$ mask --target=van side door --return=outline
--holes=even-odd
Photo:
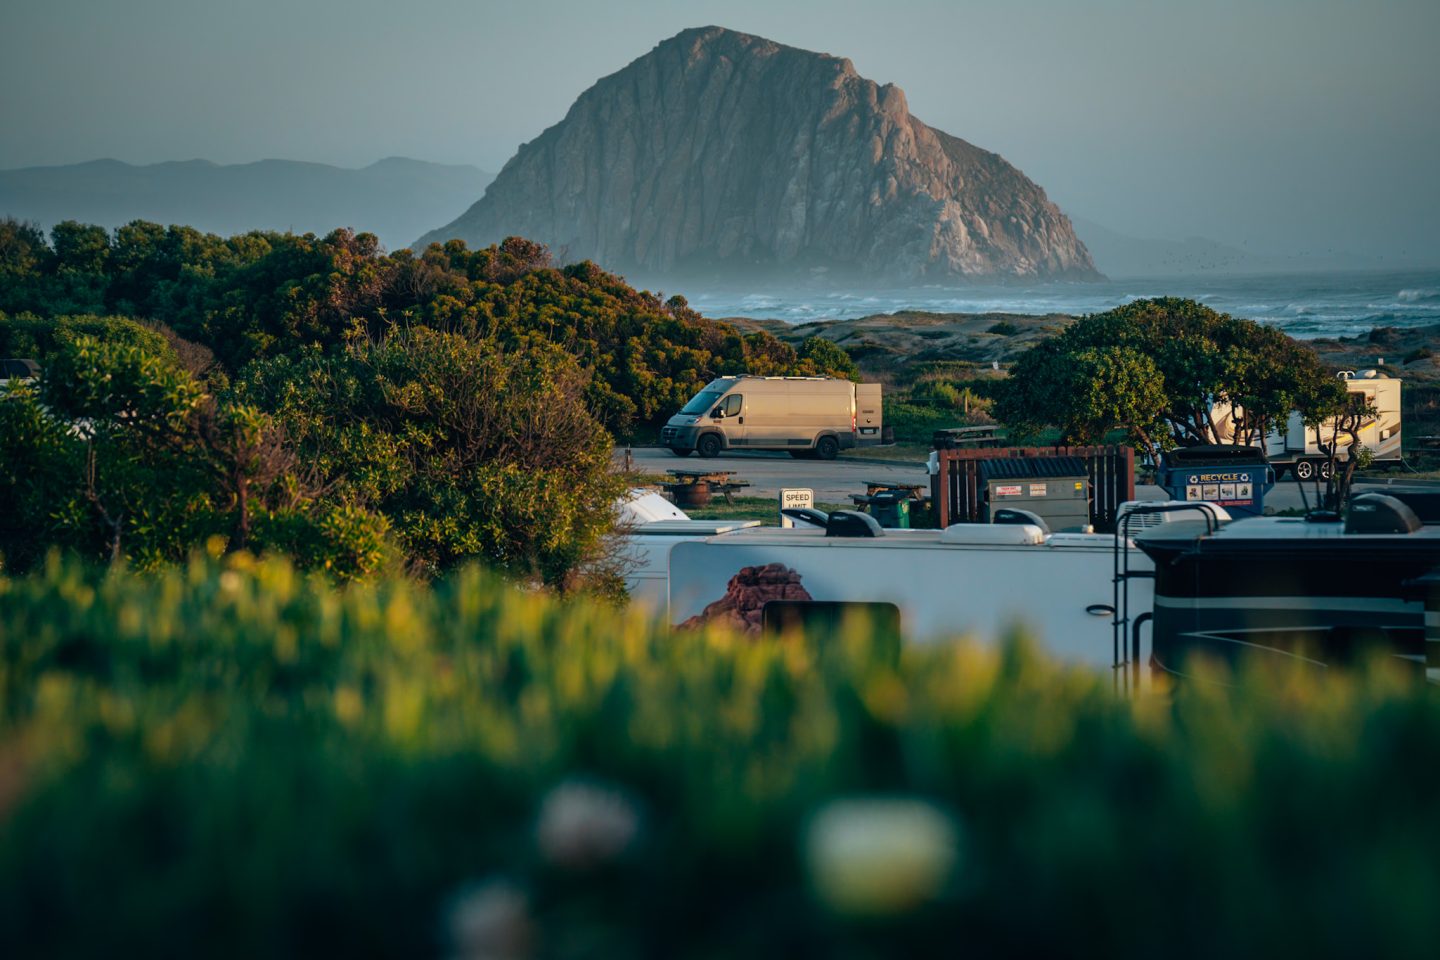
[[[745,410],[744,395],[736,393],[731,393],[719,401],[714,412],[718,412],[721,416],[713,421],[725,432],[728,445],[735,447],[747,447],[747,428],[745,424]]]

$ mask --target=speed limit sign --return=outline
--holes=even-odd
[[[780,525],[785,528],[793,527],[793,521],[783,513],[785,509],[804,508],[812,508],[814,503],[813,490],[806,488],[789,488],[779,490],[778,500],[780,515]]]

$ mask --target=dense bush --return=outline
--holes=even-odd
[[[316,349],[328,352],[401,330],[426,327],[509,349],[538,339],[560,346],[592,375],[587,388],[593,414],[616,436],[651,439],[661,423],[713,377],[736,373],[856,376],[855,364],[844,351],[827,341],[806,342],[799,352],[766,332],[742,335],[731,326],[701,317],[679,296],[667,298],[633,288],[589,261],[557,267],[544,246],[518,238],[474,252],[458,240],[420,252],[382,253],[374,236],[340,229],[324,237],[258,232],[226,238],[138,221],[114,231],[68,222],[55,226],[49,244],[37,230],[11,220],[0,220],[0,311],[48,320],[74,314],[120,314],[148,322],[212,351],[224,374],[235,377],[251,361]],[[14,343],[5,356],[45,354],[44,332],[8,337],[0,321],[0,345]]]
[[[991,397],[996,380],[976,377],[970,368],[958,369],[947,364],[936,370],[921,370],[908,388],[890,392],[886,400],[885,417],[898,442],[930,444],[935,430],[957,427],[993,423]]]
[[[585,376],[566,353],[541,341],[512,351],[421,327],[376,343],[360,343],[339,354],[279,358],[250,365],[236,395],[273,412],[300,459],[323,477],[330,498],[364,505],[388,518],[411,563],[431,573],[472,557],[510,573],[560,587],[597,556],[613,522],[612,508],[624,490],[622,478],[610,470],[611,438],[588,411]]]
[[[609,469],[611,439],[587,408],[585,373],[558,347],[539,340],[506,348],[423,327],[327,352],[318,350],[251,362],[235,384],[197,380],[162,335],[135,327],[151,339],[126,342],[134,324],[120,319],[117,336],[100,338],[75,332],[52,338],[41,381],[0,395],[0,503],[0,557],[10,570],[25,570],[54,545],[95,560],[128,560],[146,569],[177,560],[217,538],[225,549],[276,550],[345,578],[371,575],[393,561],[426,576],[465,560],[478,559],[517,577],[558,587],[591,586],[615,594],[619,582],[601,564],[622,481]]]
[[[157,566],[219,537],[226,549],[277,550],[345,577],[370,575],[393,561],[428,575],[470,558],[550,586],[619,586],[603,560],[619,485],[608,464],[612,437],[653,439],[658,426],[715,375],[734,373],[859,376],[852,358],[831,342],[812,337],[797,350],[765,332],[747,334],[697,315],[683,299],[637,291],[589,261],[557,268],[544,246],[518,238],[475,252],[456,241],[421,252],[382,253],[373,235],[340,230],[323,237],[258,232],[227,238],[137,221],[115,231],[65,221],[47,238],[32,226],[0,219],[0,333],[0,356],[35,357],[45,371],[39,386],[0,397],[0,504],[0,563],[22,571],[56,545],[90,558]]]
[[[1165,697],[1117,700],[1108,677],[1057,669],[1015,646],[1002,656],[967,646],[904,647],[861,631],[782,641],[667,632],[629,614],[505,588],[469,569],[429,590],[405,579],[338,588],[241,555],[147,577],[54,564],[30,579],[0,580],[0,929],[7,956],[156,955],[823,956],[1029,955],[1180,956],[1427,956],[1440,933],[1440,703],[1389,675],[1245,678],[1235,687],[1196,683]]]

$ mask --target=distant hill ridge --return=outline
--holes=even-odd
[[[563,120],[520,148],[477,203],[450,224],[423,236],[416,246],[457,237],[480,246],[514,233],[548,243],[566,259],[592,258],[609,269],[678,278],[742,274],[805,276],[832,271],[909,281],[939,278],[1098,278],[1098,272],[1067,218],[1032,181],[998,155],[928,126],[910,115],[902,90],[861,78],[847,59],[806,51],[717,27],[687,29],[581,94]]]
[[[372,232],[390,249],[402,247],[424,228],[465,208],[493,176],[472,166],[445,165],[392,156],[357,170],[313,162],[274,159],[226,166],[205,160],[176,161],[136,166],[111,158],[64,166],[33,167],[0,172],[0,215],[39,222],[45,229],[67,218],[114,228],[136,219],[188,225],[206,232],[229,235],[256,229],[324,233],[341,226]]]

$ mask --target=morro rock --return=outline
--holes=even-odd
[[[421,238],[416,247],[457,237],[476,247],[516,234],[546,243],[564,260],[593,259],[608,269],[648,276],[854,276],[901,281],[948,279],[1098,278],[1090,256],[1065,217],[1040,188],[1001,157],[928,126],[911,115],[902,90],[861,78],[847,59],[806,51],[716,27],[686,30],[581,94],[562,121],[519,149],[480,199],[456,221]]]

